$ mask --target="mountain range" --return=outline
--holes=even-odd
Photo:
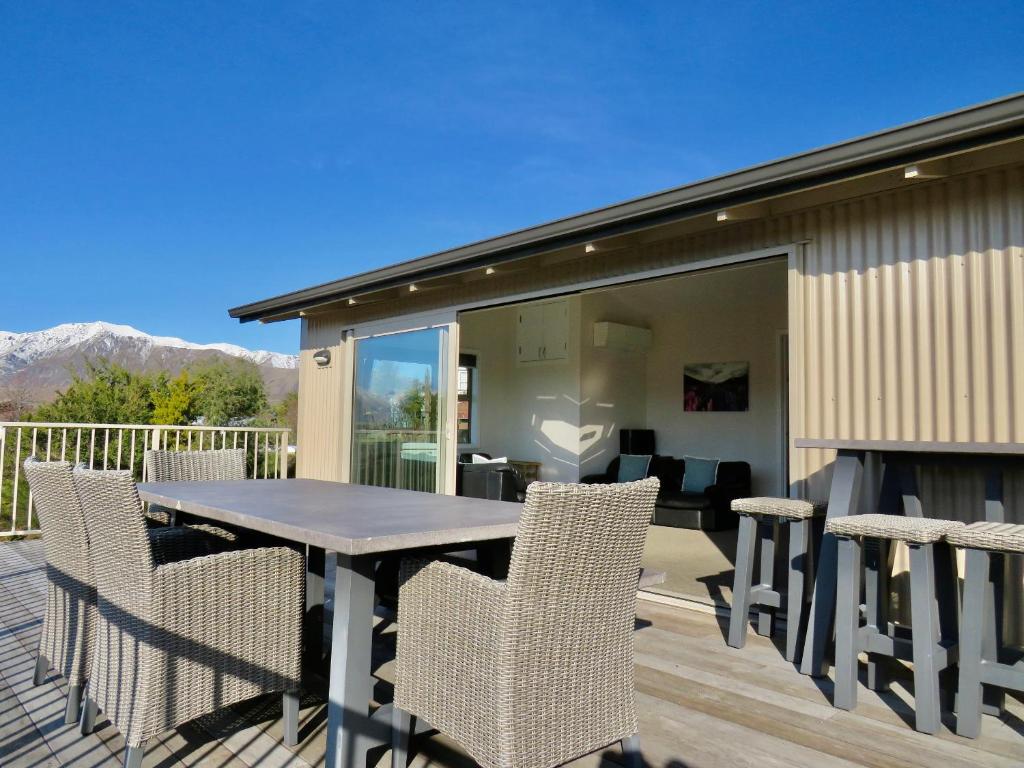
[[[85,361],[104,358],[132,371],[149,373],[164,370],[172,375],[189,366],[219,359],[240,358],[254,362],[264,379],[268,399],[275,403],[298,387],[298,356],[262,351],[254,351],[227,343],[199,344],[173,337],[153,336],[129,326],[96,321],[87,323],[67,323],[40,331],[21,333],[0,331],[0,399],[8,392],[17,392],[20,398],[35,403],[45,403],[70,383],[73,371],[82,371]]]

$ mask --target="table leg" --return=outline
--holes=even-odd
[[[814,591],[808,619],[807,630],[800,672],[814,676],[822,676],[827,674],[826,646],[832,636],[835,609],[837,569],[837,542],[832,534],[824,533],[815,576]],[[827,514],[828,518],[844,517],[856,511],[862,481],[865,455],[863,451],[840,450],[834,464]]]
[[[381,728],[370,720],[372,626],[374,603],[373,557],[354,557],[338,554],[335,580],[334,611],[328,704],[326,768],[366,768],[366,751],[381,742]]]

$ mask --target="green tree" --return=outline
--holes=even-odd
[[[177,377],[170,381],[165,388],[154,391],[153,396],[154,405],[151,423],[165,425],[186,425],[193,424],[200,414],[200,400],[202,393],[201,384],[192,378],[187,370],[182,370]]]
[[[192,369],[199,390],[198,406],[206,424],[221,426],[250,421],[266,413],[268,408],[263,379],[256,365],[247,360],[232,360],[209,363]]]
[[[295,441],[297,433],[298,411],[298,392],[289,392],[280,403],[273,407],[274,413],[274,425],[282,427],[287,427],[290,431],[290,440]]]
[[[147,375],[132,372],[101,357],[98,361],[85,361],[83,372],[74,372],[71,384],[63,391],[58,393],[54,401],[36,409],[31,418],[35,421],[135,424],[150,424],[152,419],[154,391],[167,387],[166,374]]]

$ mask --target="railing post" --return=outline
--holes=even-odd
[[[278,479],[286,479],[288,475],[288,441],[289,433],[286,429],[285,431],[278,433],[279,442],[278,453]]]

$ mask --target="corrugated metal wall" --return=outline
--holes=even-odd
[[[338,481],[344,479],[343,466],[345,452],[342,443],[342,426],[345,410],[343,399],[346,360],[341,326],[337,321],[327,318],[302,318],[299,369],[300,389],[297,431],[297,477]],[[313,360],[314,352],[325,348],[331,352],[331,363],[325,367],[319,367]]]
[[[791,328],[791,347],[798,347],[800,391],[799,402],[793,404],[793,435],[859,439],[1024,442],[1024,173],[1017,167],[923,185],[821,208],[806,215],[805,222],[812,241],[805,246],[790,298],[794,314],[802,318],[799,328]],[[831,456],[825,452],[807,453],[794,476],[814,478]],[[963,514],[966,496],[951,507]]]

